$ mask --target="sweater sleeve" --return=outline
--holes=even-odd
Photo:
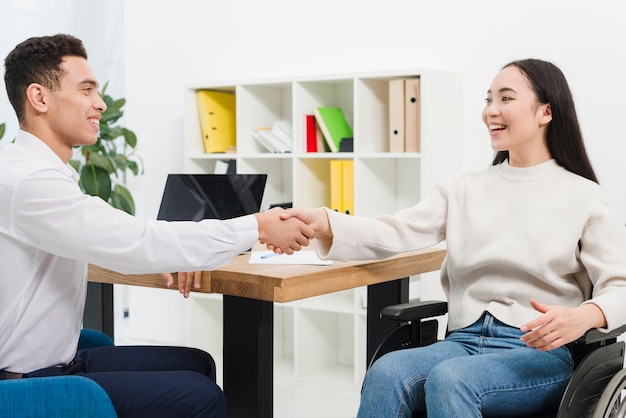
[[[592,298],[584,303],[594,303],[602,310],[608,326],[602,331],[610,331],[626,323],[626,311],[623,307],[626,296],[626,228],[615,211],[611,208],[608,197],[604,192],[597,204],[597,208],[585,227],[581,241],[581,250],[580,259],[588,273],[593,286]]]
[[[410,208],[402,210],[393,215],[384,215],[374,218],[350,216],[326,209],[333,234],[332,244],[328,247],[318,243],[317,247],[318,255],[323,258],[345,261],[353,259],[381,259],[404,252],[426,248],[437,244],[445,239],[446,220],[448,199],[448,183],[443,183],[436,187],[431,196]]]

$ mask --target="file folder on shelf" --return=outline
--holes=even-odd
[[[420,79],[417,78],[405,80],[404,104],[405,140],[405,152],[420,152],[420,116],[421,112],[420,97]]]
[[[405,110],[404,106],[405,100],[405,79],[393,79],[389,81],[389,152],[396,153],[400,153],[405,151]]]
[[[342,194],[343,212],[349,215],[354,215],[354,160],[344,160],[342,164]]]
[[[201,127],[203,144],[205,153],[215,153],[226,152],[233,149],[236,145],[235,94],[233,93],[218,91],[200,90],[196,92],[196,97]]]
[[[344,210],[343,205],[343,160],[330,160],[330,208],[335,211],[343,213]]]
[[[354,215],[354,164],[353,160],[330,160],[330,209],[350,215]]]

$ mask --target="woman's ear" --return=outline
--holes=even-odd
[[[540,105],[537,111],[538,121],[540,125],[545,125],[549,124],[552,120],[552,116],[551,107],[549,103],[545,104]]]
[[[40,113],[45,113],[48,107],[47,102],[48,96],[47,98],[48,90],[44,87],[37,83],[32,83],[28,86],[26,94],[27,101],[26,105],[31,107],[35,112]]]

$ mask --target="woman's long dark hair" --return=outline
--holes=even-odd
[[[551,63],[536,59],[525,59],[511,62],[502,68],[514,66],[525,74],[530,83],[532,88],[541,104],[549,104],[552,112],[552,120],[547,127],[546,138],[548,148],[552,156],[559,165],[572,172],[598,183],[598,181],[587,155],[578,121],[572,94],[565,77],[559,68]],[[509,158],[509,151],[497,151],[492,164],[497,165]]]

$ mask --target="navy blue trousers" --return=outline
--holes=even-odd
[[[224,394],[215,381],[215,362],[209,354],[201,350],[181,347],[145,346],[117,346],[84,349],[79,351],[70,366],[66,368],[52,367],[28,373],[28,377],[34,377],[60,375],[82,375],[95,381],[107,392],[120,418],[189,418],[193,417],[222,418],[226,416]]]

